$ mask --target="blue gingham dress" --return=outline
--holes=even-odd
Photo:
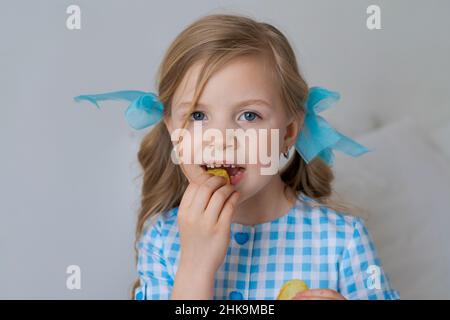
[[[335,290],[348,299],[399,299],[399,293],[390,287],[388,278],[382,268],[371,237],[361,218],[344,215],[324,206],[314,207],[308,204],[312,199],[301,192],[295,204],[288,213],[274,220],[250,226],[237,223],[231,223],[231,238],[224,261],[215,274],[213,300],[275,300],[282,285],[288,280],[299,279],[305,281],[309,288],[327,288]],[[148,300],[170,299],[180,255],[180,243],[177,219],[178,207],[153,217],[149,220],[138,244],[138,262],[137,267],[141,285],[134,292],[135,300],[150,299]],[[373,271],[374,265],[379,277],[375,285]]]

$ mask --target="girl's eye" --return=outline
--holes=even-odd
[[[203,112],[197,111],[195,111],[191,113],[191,119],[195,121],[200,121],[204,120],[205,114]]]
[[[254,112],[244,112],[239,118],[239,120],[252,121],[253,121],[258,118],[260,118],[260,116]],[[243,120],[242,118],[243,116]]]

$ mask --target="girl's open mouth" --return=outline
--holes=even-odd
[[[222,169],[226,170],[230,178],[231,184],[235,185],[240,182],[243,177],[244,171],[245,171],[245,167],[240,166],[232,164],[219,164],[215,163],[217,164],[204,164],[200,166],[204,171],[208,171],[206,170],[212,168],[218,169]]]

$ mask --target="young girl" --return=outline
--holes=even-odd
[[[348,215],[349,209],[330,200],[332,193],[332,147],[356,156],[368,151],[364,147],[336,132],[317,113],[339,98],[339,94],[320,88],[309,88],[299,71],[293,50],[284,35],[270,24],[257,22],[249,18],[231,15],[210,15],[200,19],[182,31],[167,51],[160,68],[158,94],[129,91],[78,97],[92,101],[117,98],[133,101],[127,112],[127,119],[134,128],[140,129],[155,124],[143,140],[138,155],[143,171],[142,199],[136,234],[138,279],[133,290],[134,299],[275,299],[284,283],[292,279],[302,279],[309,288],[294,299],[398,299],[398,293],[392,289],[376,255],[372,240],[362,220]],[[288,157],[290,149],[295,149],[291,158],[283,169],[271,175],[261,174],[262,163],[230,162],[212,157],[200,163],[174,163],[172,152],[177,143],[170,138],[176,130],[182,128],[193,134],[195,123],[224,132],[228,129],[275,129],[279,131],[278,140],[272,137],[268,144],[279,144],[281,153]],[[193,153],[200,153],[209,147],[236,151],[243,147],[224,138],[192,146]],[[232,176],[229,184],[226,179],[207,173],[207,167],[222,167]]]

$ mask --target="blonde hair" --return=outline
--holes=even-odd
[[[202,17],[190,25],[178,35],[168,49],[159,68],[157,85],[159,98],[164,104],[164,117],[170,117],[172,99],[176,90],[189,68],[198,62],[204,61],[196,86],[193,102],[191,108],[195,107],[204,86],[213,73],[233,58],[245,55],[261,54],[270,62],[281,97],[289,115],[298,119],[301,125],[304,121],[304,103],[308,94],[308,86],[300,73],[294,52],[285,36],[276,28],[268,23],[258,22],[248,17],[236,15],[224,15],[216,14]],[[142,140],[138,154],[138,159],[141,166],[143,179],[141,205],[136,228],[136,246],[140,239],[145,223],[149,218],[179,205],[188,182],[180,167],[172,162],[170,156],[173,146],[169,133],[163,121],[159,121]],[[331,199],[332,191],[333,172],[319,157],[307,164],[296,151],[280,173],[282,180],[297,195],[301,192],[314,200],[312,206],[326,206],[340,212],[351,213],[354,209],[343,202]],[[135,281],[132,294],[139,285],[139,280]],[[138,256],[136,251],[136,262]]]

